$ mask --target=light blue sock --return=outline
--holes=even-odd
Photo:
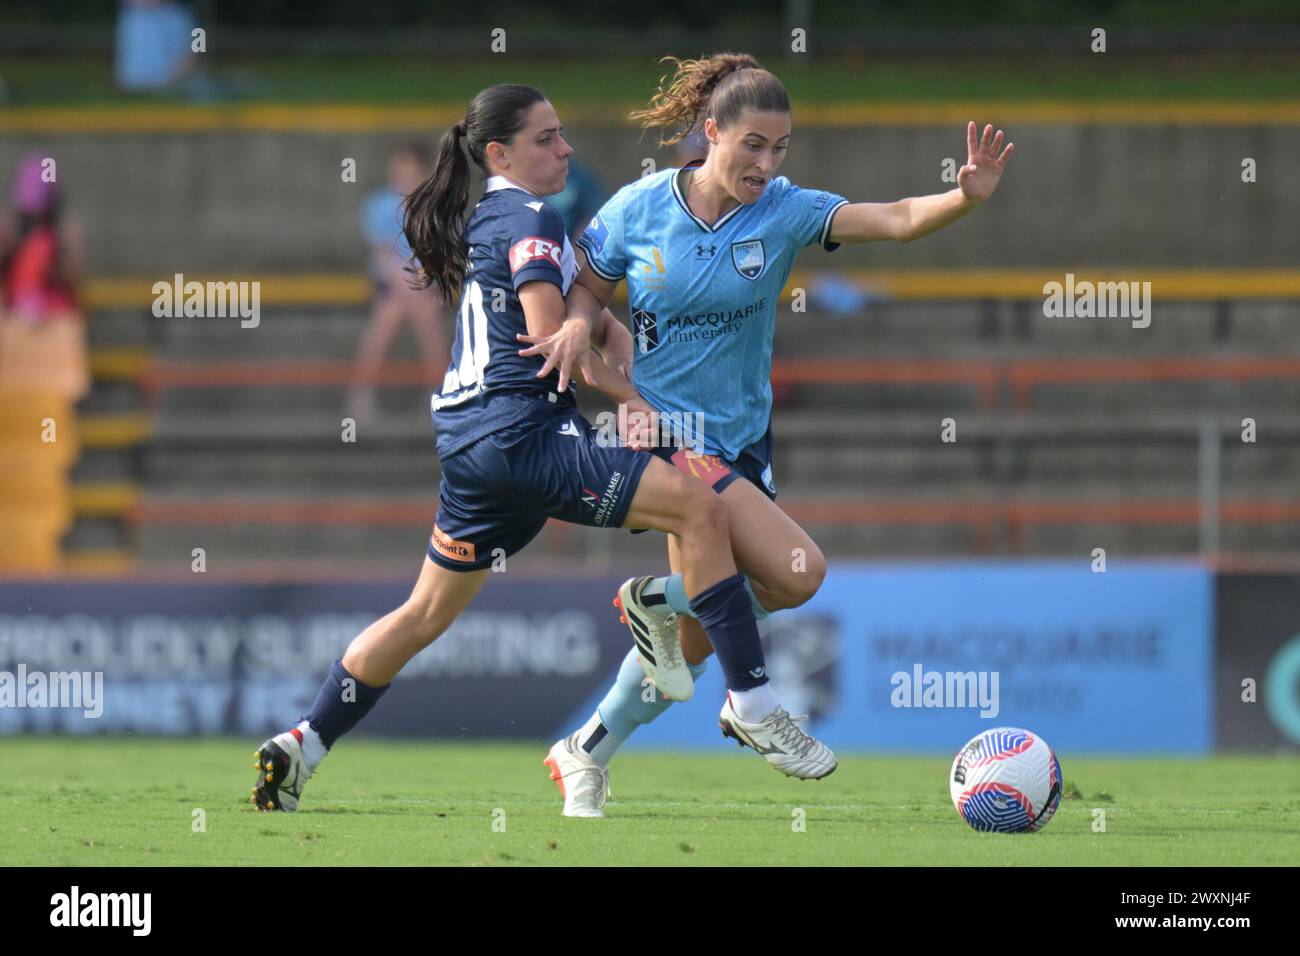
[[[673,574],[662,579],[665,597],[669,605],[675,612],[695,619],[695,615],[689,606],[689,599],[686,594],[683,577],[681,574]]]
[[[663,591],[667,602],[675,612],[693,618],[697,617],[690,608],[689,599],[686,594],[682,574],[674,574],[662,579]],[[771,613],[761,605],[753,590],[749,579],[746,575],[744,579],[744,586],[750,597],[756,620],[761,621],[767,618]]]
[[[599,705],[594,715],[579,733],[579,745],[601,764],[607,764],[614,751],[640,726],[652,722],[672,704],[654,688],[652,701],[643,698],[645,673],[638,662],[636,650],[631,650],[622,662],[614,684]],[[697,681],[707,668],[707,662],[687,665],[693,677]]]
[[[749,595],[755,616],[756,621],[760,622],[767,618],[771,613],[761,605],[753,589],[749,578],[745,575],[744,580],[744,587]]]

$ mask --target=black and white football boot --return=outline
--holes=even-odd
[[[612,603],[620,610],[620,621],[628,625],[643,669],[663,697],[673,701],[687,701],[694,695],[694,681],[681,648],[676,613],[665,603],[647,605],[642,598],[645,587],[654,578],[646,576],[625,580]]]
[[[302,734],[295,727],[268,740],[255,752],[258,780],[250,798],[260,811],[296,811],[303,788],[313,773],[304,759],[301,746]]]

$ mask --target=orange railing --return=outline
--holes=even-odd
[[[851,500],[782,497],[782,509],[804,525],[962,525],[975,535],[975,551],[990,553],[999,530],[1005,533],[1014,552],[1023,552],[1027,534],[1037,527],[1108,524],[1196,526],[1202,517],[1199,500],[1192,498],[1163,499],[1013,498],[1001,500],[975,499],[935,499],[867,497]],[[282,526],[317,525],[373,525],[415,527],[431,524],[438,508],[435,499],[347,498],[301,498],[248,497],[232,498],[188,497],[140,500],[129,509],[128,518],[135,523],[212,525],[263,524]],[[1300,521],[1300,499],[1227,499],[1219,505],[1223,525],[1245,525]]]
[[[985,410],[996,408],[1001,390],[1008,389],[1016,410],[1029,409],[1034,392],[1045,385],[1087,383],[1197,381],[1236,382],[1290,378],[1300,381],[1300,357],[1227,356],[1190,358],[1005,359],[995,360],[797,358],[774,360],[772,375],[773,384],[942,385],[969,385],[975,390],[978,405]],[[355,365],[346,361],[267,360],[263,361],[142,361],[125,374],[134,379],[152,402],[163,389],[267,387],[345,387],[355,378]],[[403,362],[386,364],[376,381],[385,386],[428,387],[427,375],[418,362]]]

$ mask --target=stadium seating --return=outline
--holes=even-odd
[[[1287,338],[1293,303],[1267,296],[1216,297],[1213,291],[1160,305],[1150,328],[1135,329],[1127,319],[1061,319],[1042,316],[1041,302],[1019,298],[943,298],[920,288],[877,300],[855,317],[780,313],[774,379],[794,389],[775,417],[776,473],[782,503],[831,555],[886,556],[1085,553],[1100,546],[1123,553],[1195,553],[1199,545],[1202,432],[1219,434],[1223,551],[1263,554],[1300,548],[1296,490],[1287,481],[1300,464],[1300,354]],[[124,483],[100,488],[100,520],[116,514],[126,532],[118,539],[147,563],[188,562],[195,546],[236,565],[296,561],[307,567],[358,563],[407,568],[419,556],[434,513],[439,472],[413,340],[400,340],[382,392],[380,421],[359,424],[354,441],[343,440],[345,398],[363,303],[266,307],[256,330],[222,319],[172,320],[160,338],[124,311],[111,314],[117,340],[101,342],[92,360],[106,409],[110,385],[136,394],[136,413],[120,407],[96,427],[136,460]],[[522,562],[661,559],[655,536],[616,535],[552,526]],[[1242,419],[1256,420],[1261,441],[1241,442]],[[956,442],[940,440],[945,418],[955,420]],[[583,399],[589,417],[606,406]]]

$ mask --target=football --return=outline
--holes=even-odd
[[[1047,825],[1057,808],[1062,795],[1062,775],[1059,761],[1049,745],[1040,737],[1027,730],[1016,728],[996,728],[984,732],[970,740],[955,756],[950,775],[950,792],[957,812],[975,830],[1010,833],[1037,831]]]

